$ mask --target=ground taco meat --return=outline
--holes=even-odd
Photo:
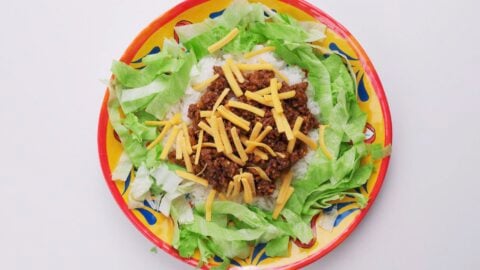
[[[237,100],[265,110],[265,117],[261,117],[248,111],[232,108],[230,110],[250,123],[251,130],[247,133],[244,129],[236,128],[240,136],[249,137],[255,123],[259,122],[263,124],[263,128],[270,125],[273,129],[262,142],[268,145],[277,153],[277,157],[269,156],[269,160],[264,160],[253,154],[248,154],[248,160],[243,167],[230,160],[222,153],[217,152],[216,148],[202,148],[198,165],[194,165],[194,174],[206,179],[213,188],[224,193],[234,176],[242,172],[248,172],[253,173],[257,196],[270,195],[274,192],[276,186],[274,182],[285,172],[289,170],[295,163],[306,155],[308,149],[304,143],[297,140],[293,153],[287,153],[288,141],[285,134],[277,132],[275,121],[271,112],[271,107],[265,106],[252,100],[248,100],[244,95]],[[308,82],[288,86],[284,81],[279,93],[295,90],[296,94],[294,98],[282,100],[283,112],[292,128],[298,116],[303,117],[304,121],[300,131],[307,135],[312,129],[318,128],[319,123],[307,106],[308,99],[306,93]],[[225,88],[230,87],[220,67],[214,67],[215,73],[221,75],[207,89],[197,104],[190,105],[188,115],[192,122],[189,128],[189,135],[192,145],[197,144],[200,131],[198,125],[202,119],[199,111],[211,111],[215,103]],[[269,87],[271,79],[275,77],[275,72],[266,70],[258,71],[244,74],[245,82],[240,84],[242,91],[257,91]],[[229,130],[235,125],[225,119],[225,127],[235,153],[238,157]],[[252,166],[256,166],[263,169],[272,181],[263,180]],[[176,160],[174,150],[169,156],[171,161],[184,166],[183,160]],[[229,100],[236,97],[231,90],[229,94],[221,104],[225,105]],[[213,142],[213,138],[206,133],[204,133],[204,142]],[[190,158],[194,161],[195,151]]]

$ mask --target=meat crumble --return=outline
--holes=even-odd
[[[265,116],[261,117],[249,111],[233,108],[228,108],[235,114],[250,122],[250,128],[254,126],[256,122],[260,122],[264,127],[269,126],[274,127],[262,142],[270,147],[276,152],[277,156],[269,156],[268,160],[263,160],[255,154],[248,154],[248,160],[244,167],[227,158],[224,153],[219,153],[216,148],[202,148],[198,165],[193,164],[193,173],[208,180],[210,186],[220,192],[225,192],[233,177],[243,172],[250,172],[254,177],[255,189],[257,196],[271,195],[276,189],[275,181],[284,173],[290,170],[292,166],[306,155],[309,147],[297,139],[293,152],[289,154],[287,147],[289,142],[285,134],[278,132],[270,107],[261,104],[248,99],[243,95],[237,99],[232,90],[222,102],[225,106],[229,100],[235,98],[239,101],[256,107],[265,110]],[[318,128],[319,123],[307,106],[308,98],[306,92],[308,86],[307,82],[291,85],[284,82],[278,92],[280,93],[295,91],[295,97],[281,101],[285,116],[292,128],[298,116],[304,119],[300,131],[306,135],[312,130]],[[230,87],[221,67],[214,67],[214,72],[220,76],[210,84],[198,102],[189,106],[188,117],[193,121],[188,128],[190,143],[195,146],[198,142],[200,130],[198,125],[202,120],[199,111],[211,111],[224,89]],[[270,86],[270,80],[275,77],[275,72],[268,70],[260,70],[243,74],[246,82],[238,83],[243,92],[248,91],[254,92]],[[264,170],[267,175],[272,181],[262,179],[257,171],[250,167],[259,167]],[[169,154],[170,161],[185,167],[184,161],[175,159],[175,150]],[[230,141],[232,140],[230,131],[235,125],[229,121],[225,121],[225,128]],[[237,127],[240,137],[249,137],[252,129],[248,132]],[[204,132],[204,142],[213,142],[213,138]],[[195,152],[190,159],[195,160]],[[236,147],[232,147],[236,155]]]

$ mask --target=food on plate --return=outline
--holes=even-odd
[[[389,147],[366,144],[364,133],[367,117],[357,103],[355,75],[351,71],[348,59],[321,46],[327,28],[319,22],[298,21],[286,14],[277,13],[265,5],[244,0],[236,0],[217,18],[179,26],[175,30],[180,42],[164,39],[161,52],[143,57],[137,69],[118,61],[113,62],[108,109],[110,121],[123,146],[123,152],[112,174],[113,181],[124,181],[134,173],[127,195],[130,208],[149,207],[172,219],[175,231],[173,245],[182,257],[190,258],[199,249],[202,265],[215,255],[223,260],[221,268],[227,267],[231,258],[246,258],[255,244],[266,243],[267,256],[287,256],[290,239],[304,244],[311,243],[314,236],[310,227],[311,218],[347,196],[355,200],[363,208],[369,198],[355,190],[365,184],[373,172],[373,162],[389,154]]]

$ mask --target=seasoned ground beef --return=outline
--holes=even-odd
[[[222,153],[218,153],[215,148],[203,148],[200,154],[199,164],[194,166],[194,173],[199,176],[208,180],[210,185],[218,191],[225,192],[229,183],[235,175],[245,172],[253,173],[257,196],[271,195],[276,187],[275,182],[281,175],[289,170],[298,161],[306,155],[308,148],[303,142],[297,140],[293,153],[287,153],[288,142],[286,135],[277,131],[275,121],[271,112],[271,107],[265,106],[243,96],[237,100],[265,110],[265,118],[244,110],[229,108],[232,112],[251,122],[251,128],[257,122],[263,123],[263,127],[270,126],[274,128],[262,142],[268,145],[276,152],[280,154],[275,157],[269,156],[269,160],[262,160],[254,154],[248,154],[248,160],[246,165],[242,167],[229,159]],[[285,116],[292,127],[299,116],[305,119],[300,130],[307,135],[311,130],[318,128],[319,123],[307,106],[308,98],[306,92],[309,83],[304,82],[292,85],[283,82],[279,93],[295,91],[296,97],[282,101]],[[199,112],[212,110],[215,103],[225,88],[230,87],[220,67],[214,67],[215,73],[221,75],[207,89],[197,104],[189,105],[188,116],[192,121],[188,131],[192,145],[197,144],[200,130],[198,125],[202,120]],[[270,80],[275,77],[275,72],[267,70],[255,71],[244,75],[246,82],[239,84],[242,91],[257,91],[270,86]],[[256,170],[251,169],[252,166],[257,166],[263,169],[272,181],[262,180]],[[230,121],[225,121],[225,127],[230,140],[232,141],[230,130],[234,125]],[[176,160],[174,151],[169,156],[170,160],[184,167],[184,160]],[[250,134],[242,129],[236,128],[240,135],[248,138]],[[231,92],[221,104],[225,105],[235,95]],[[212,138],[205,133],[204,142],[213,142]],[[194,161],[195,153],[190,157]]]

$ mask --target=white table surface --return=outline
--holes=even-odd
[[[105,184],[100,170],[96,143],[98,114],[105,88],[98,80],[109,77],[109,67],[112,60],[119,57],[136,34],[152,20],[180,1],[143,0],[139,1],[106,0],[102,1],[19,0],[15,1],[1,1],[0,32],[0,210],[0,269],[190,269],[190,267],[161,252],[154,254],[148,251],[153,245],[139,233],[116,205]],[[477,206],[480,188],[480,130],[479,126],[480,106],[479,67],[480,59],[479,2],[472,0],[455,1],[437,0],[414,1],[410,0],[368,0],[358,1],[318,0],[313,2],[344,24],[359,40],[374,62],[383,82],[391,106],[394,130],[394,151],[386,181],[372,209],[354,233],[339,247],[308,269],[479,269],[480,215]]]

